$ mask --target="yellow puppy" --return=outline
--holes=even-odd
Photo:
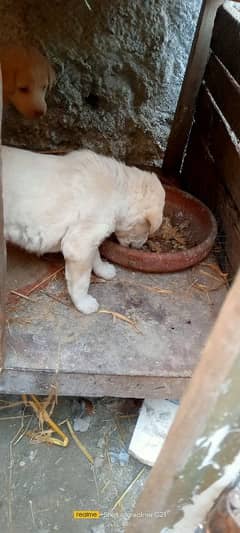
[[[25,117],[30,119],[37,118],[45,114],[47,109],[45,98],[47,91],[51,89],[56,80],[55,73],[47,58],[40,53],[35,47],[26,47],[22,45],[12,45],[0,47],[0,60],[2,72],[3,84],[3,102],[13,104],[18,111]]]

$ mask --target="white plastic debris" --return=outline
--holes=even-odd
[[[84,418],[80,417],[75,417],[73,420],[73,425],[74,431],[79,432],[86,432],[90,426],[91,418],[90,416],[85,416]]]
[[[138,419],[129,447],[129,454],[130,454],[144,464],[151,466],[154,464],[162,447],[168,432],[173,421],[178,408],[178,402],[167,400],[156,399],[152,400],[144,400]]]

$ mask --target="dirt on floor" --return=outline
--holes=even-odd
[[[52,414],[52,418],[69,438],[69,443],[66,448],[44,442],[34,443],[29,434],[35,430],[39,433],[39,421],[31,407],[24,407],[22,403],[18,403],[13,407],[5,407],[10,403],[21,402],[21,397],[0,396],[0,481],[1,485],[0,508],[0,532],[5,533],[86,533],[122,533],[134,507],[135,502],[143,487],[144,482],[150,470],[128,455],[128,447],[137,419],[141,401],[135,400],[104,398],[84,401],[80,398],[60,398]],[[99,511],[100,517],[96,519],[74,519],[72,513],[77,510],[88,510]],[[93,460],[92,464],[71,436],[66,420],[70,422],[72,428],[87,452]],[[44,429],[50,428],[45,424]]]

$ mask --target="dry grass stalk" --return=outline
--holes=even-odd
[[[43,430],[39,431],[36,430],[30,431],[27,432],[27,436],[30,437],[31,441],[38,444],[41,443],[51,443],[51,441],[50,439],[52,438],[53,430],[51,429],[47,430]]]
[[[51,418],[52,415],[54,410],[56,405],[57,405],[58,401],[57,391],[57,387],[55,385],[51,385],[50,391],[46,399],[42,401],[43,408],[47,410],[49,407],[50,405],[50,409],[48,413]]]
[[[118,319],[127,323],[133,327],[138,333],[143,333],[138,329],[136,321],[118,312],[113,311],[105,309],[101,309],[97,312],[103,314],[108,314],[112,316],[113,318],[113,320]]]
[[[44,406],[44,402],[40,403],[36,396],[31,395],[31,400],[27,400],[26,394],[22,396],[26,406],[31,406],[35,413],[38,419],[39,423],[41,429],[40,432],[31,432],[31,434],[28,433],[31,438],[34,442],[38,441],[38,442],[42,441],[47,442],[50,444],[54,444],[60,446],[65,447],[69,444],[69,440],[67,436],[63,432],[60,428],[51,418],[46,410]],[[44,423],[47,423],[50,427],[52,432],[47,434],[43,428]],[[61,439],[51,436],[52,433],[58,434],[61,438]]]
[[[106,283],[106,280],[102,278],[95,276],[97,275],[91,274],[91,278],[90,282],[95,284],[102,283]]]
[[[153,287],[149,285],[136,282],[127,280],[128,279],[122,279],[124,280],[120,280],[124,283],[145,289],[151,292],[155,292],[162,295],[168,295],[173,294],[174,291],[170,289],[161,288],[157,286],[153,286]]]
[[[225,281],[221,278],[220,278],[215,275],[214,275],[210,272],[208,272],[204,270],[200,270],[199,273],[206,277],[207,277],[218,282],[221,281],[222,284],[225,285]]]
[[[32,320],[30,319],[18,317],[9,317],[7,320],[8,325],[12,323],[17,323],[21,325],[31,324],[32,322]],[[13,313],[15,310],[14,308],[14,310],[12,309]]]
[[[62,266],[55,270],[55,271],[44,278],[39,282],[28,290],[28,295],[29,295],[43,285],[48,282],[52,279],[58,274],[64,270],[64,266]]]
[[[137,475],[132,481],[121,495],[114,504],[112,508],[111,507],[111,512],[113,512],[121,503],[125,497],[126,495],[132,488],[136,482],[141,476],[145,470],[145,467],[143,467]]]
[[[65,302],[58,297],[52,294],[47,291],[42,289],[43,290],[40,290],[41,293],[46,296],[63,305],[69,308],[72,306],[69,303]]]
[[[29,428],[32,421],[33,415],[24,415],[24,420],[27,417],[29,417],[29,420],[25,428],[24,427],[22,433],[20,433],[19,437],[18,437],[16,441],[15,439],[14,446],[16,446],[28,432],[28,428]]]
[[[7,421],[11,420],[20,419],[22,418],[22,415],[15,415],[17,416],[1,417],[0,418],[0,422],[3,421]],[[24,418],[32,418],[32,415],[25,415]]]
[[[34,302],[34,300],[28,296],[25,295],[15,290],[10,290],[10,293],[24,299],[29,301]]]
[[[12,408],[16,406],[22,405],[24,404],[23,399],[22,401],[12,402],[7,403],[2,406],[0,406],[0,410],[2,410],[8,408]]]
[[[164,289],[157,286],[153,286],[153,287],[146,285],[143,284],[139,284],[137,285],[151,292],[154,292],[163,295],[168,295],[173,294],[173,290],[168,289]]]
[[[106,488],[109,486],[110,482],[110,480],[108,480],[103,487],[100,492],[102,493],[105,492]]]
[[[92,465],[94,464],[94,462],[93,458],[86,448],[82,443],[73,430],[73,429],[68,419],[67,422],[66,420],[67,426],[71,435],[79,449],[81,450],[83,454]]]
[[[223,272],[219,266],[218,264],[214,263],[209,263],[203,262],[202,265],[208,268],[214,272],[217,275],[221,278],[227,283],[229,275],[227,272]]]
[[[221,282],[217,285],[213,286],[209,286],[204,283],[202,283],[197,280],[194,283],[193,281],[192,288],[193,288],[203,293],[207,293],[216,291],[220,289],[223,285],[223,283]]]

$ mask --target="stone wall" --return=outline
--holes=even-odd
[[[57,85],[48,98],[49,108],[47,116],[34,123],[23,119],[12,109],[5,110],[3,125],[3,142],[10,144],[37,149],[88,147],[102,153],[111,154],[132,164],[143,165],[159,164],[166,144],[186,65],[200,6],[201,0],[89,0],[91,11],[86,0],[2,0],[0,7],[1,33],[0,44],[10,41],[29,41],[46,51],[57,71],[58,77]]]

